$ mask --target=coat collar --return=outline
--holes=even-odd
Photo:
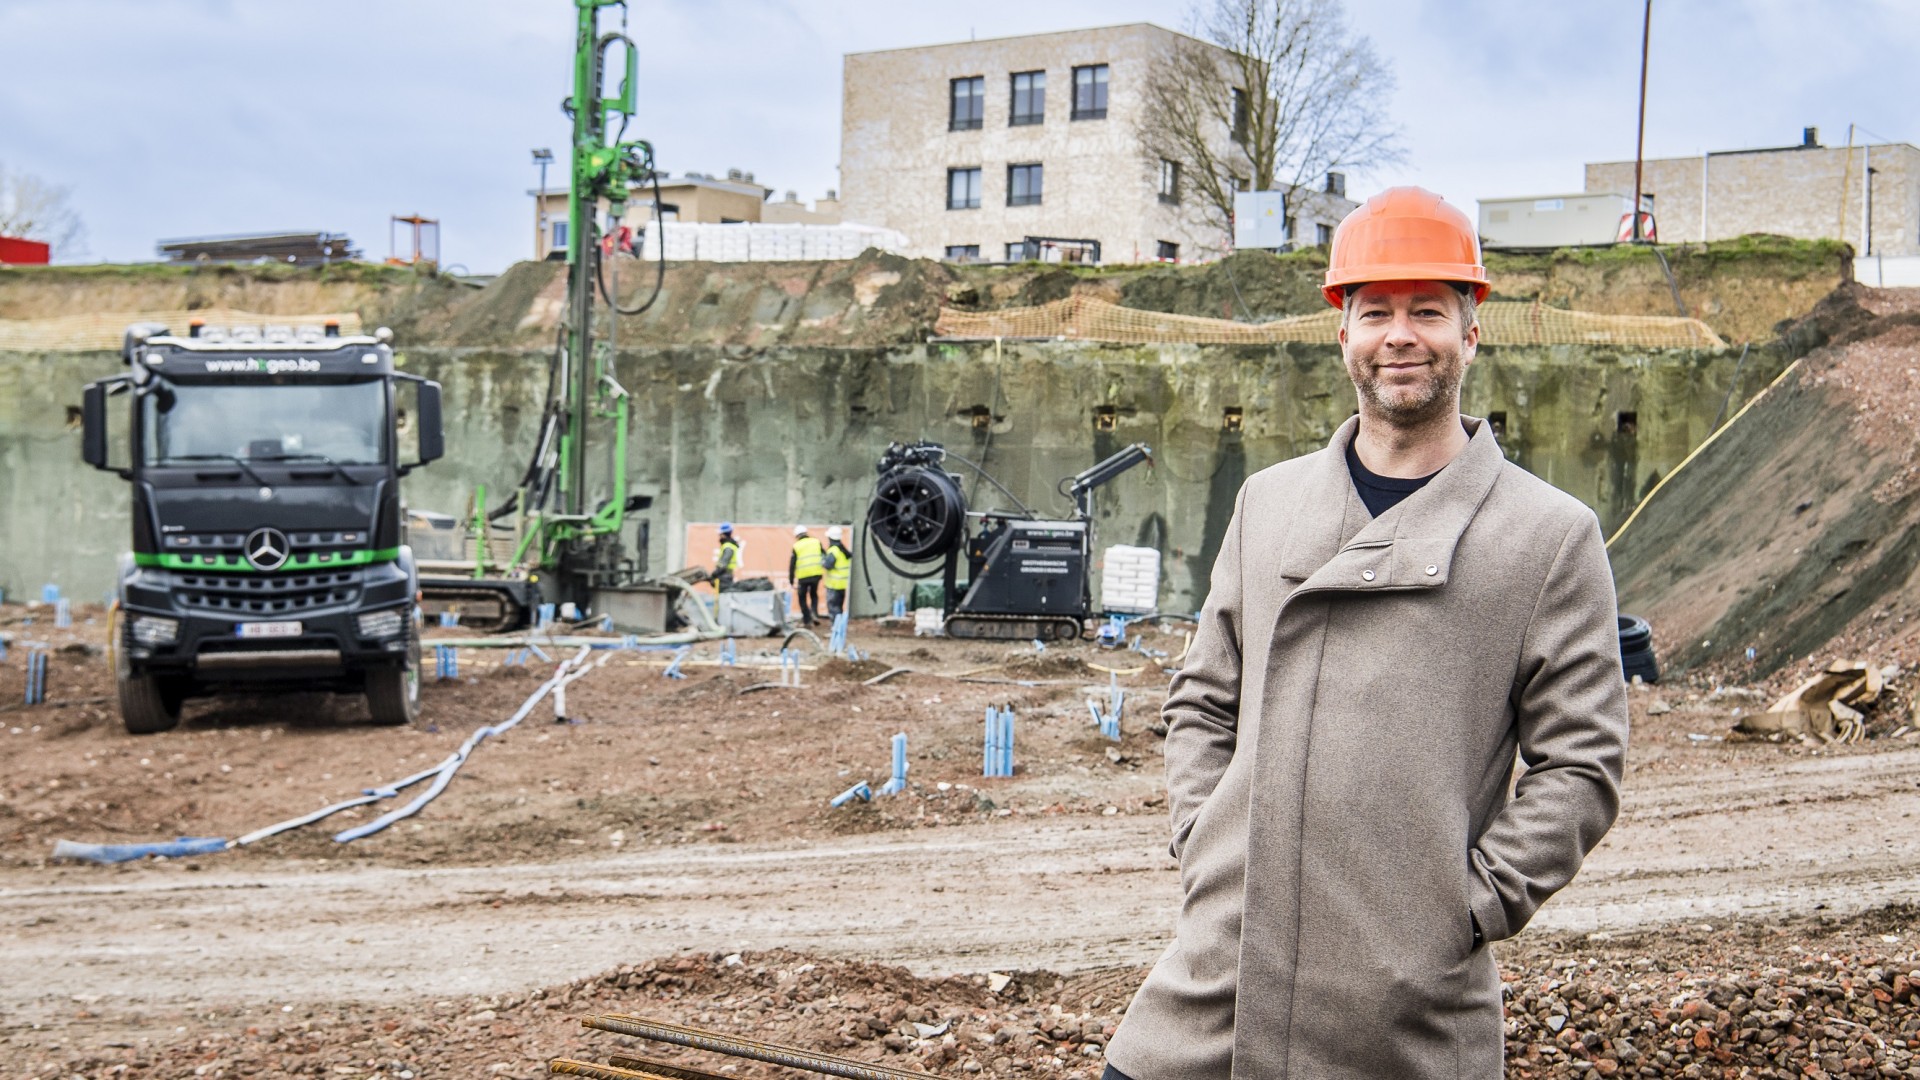
[[[1327,589],[1366,591],[1427,588],[1446,583],[1456,544],[1491,490],[1506,462],[1489,425],[1475,418],[1462,417],[1470,433],[1470,443],[1432,481],[1377,518],[1370,519],[1354,488],[1344,454],[1358,430],[1357,415],[1342,425],[1324,450],[1315,455],[1301,497],[1280,565],[1283,576],[1303,582],[1296,592]]]

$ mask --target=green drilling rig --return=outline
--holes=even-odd
[[[572,605],[577,612],[621,614],[623,608],[665,611],[664,589],[646,576],[646,522],[630,516],[652,501],[627,492],[629,394],[615,376],[617,316],[641,313],[657,299],[664,276],[664,245],[651,297],[634,307],[618,306],[617,257],[612,247],[633,186],[652,182],[655,228],[660,220],[659,188],[650,142],[625,137],[637,104],[638,51],[625,31],[626,0],[574,0],[577,25],[571,94],[561,107],[572,123],[567,244],[568,304],[549,370],[546,399],[531,460],[520,482],[504,502],[490,509],[482,486],[464,520],[416,514],[410,526],[415,547],[436,557],[422,557],[422,607],[429,614],[458,609],[466,626],[500,632],[527,626],[540,604]],[[617,93],[605,93],[612,58],[620,60],[623,74]],[[620,29],[601,32],[603,9],[620,8]],[[451,543],[431,543],[434,530],[450,533]]]

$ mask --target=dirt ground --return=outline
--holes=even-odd
[[[1920,289],[1875,289],[1851,284],[1835,291],[1787,333],[1806,353],[1768,392],[1730,422],[1649,498],[1609,547],[1623,608],[1649,618],[1664,661],[1733,683],[1762,682],[1773,691],[1798,681],[1829,660],[1843,657],[1912,668],[1920,664],[1920,609],[1912,602],[1920,577],[1920,467],[1913,427],[1920,418]],[[1882,718],[1896,725],[1906,718],[1887,712]],[[1903,703],[1920,687],[1904,686]]]
[[[810,661],[801,688],[747,689],[775,679],[769,642],[741,642],[738,666],[720,666],[717,645],[697,647],[681,681],[664,677],[665,653],[618,652],[569,689],[569,724],[542,703],[514,732],[483,742],[450,788],[415,818],[350,845],[330,836],[395,804],[389,801],[217,856],[105,867],[50,861],[55,839],[119,842],[241,834],[437,763],[476,727],[504,719],[541,683],[546,665],[500,666],[498,654],[462,649],[460,677],[426,684],[424,721],[410,730],[372,728],[352,699],[258,698],[194,704],[178,731],[135,739],[118,727],[97,609],[81,608],[70,631],[52,629],[49,611],[9,605],[0,620],[13,645],[0,665],[0,970],[0,1076],[537,1076],[549,1057],[637,1053],[690,1063],[697,1057],[578,1027],[579,1014],[624,1011],[945,1074],[1098,1076],[1100,1050],[1145,967],[1167,944],[1179,885],[1167,853],[1159,737],[1151,730],[1184,625],[1149,628],[1140,651],[922,640],[856,625],[866,662]],[[1771,1076],[1920,1074],[1908,1050],[1919,1026],[1913,897],[1920,891],[1920,740],[1881,736],[1847,748],[1734,737],[1737,712],[1765,706],[1760,692],[1703,681],[1633,691],[1635,731],[1621,819],[1578,880],[1498,954],[1509,985],[1509,1075]],[[1008,703],[1017,713],[1015,777],[980,777],[982,713]],[[909,733],[908,790],[834,810],[827,800],[858,780],[886,781],[890,736]],[[1100,737],[1084,702],[1109,686],[1097,665],[1122,668],[1129,697],[1118,745]],[[51,647],[47,705],[20,706],[26,641]],[[895,665],[915,670],[865,686]]]
[[[386,812],[394,803],[374,804],[228,855],[239,860],[318,858],[387,864],[481,865],[627,847],[762,841],[953,825],[989,817],[1160,813],[1159,739],[1149,733],[1168,681],[1162,662],[1183,648],[1177,632],[1146,631],[1160,657],[1080,643],[1048,647],[920,640],[861,627],[853,642],[874,657],[855,664],[826,658],[808,642],[802,689],[753,686],[778,681],[777,641],[740,642],[735,666],[722,666],[717,642],[695,648],[680,679],[665,678],[668,652],[621,652],[568,689],[568,724],[545,702],[516,730],[484,743],[436,810],[367,842],[335,845],[330,834]],[[424,682],[421,723],[401,730],[371,727],[359,698],[318,695],[191,702],[179,729],[156,738],[130,738],[119,726],[98,607],[77,609],[71,631],[22,624],[26,609],[13,604],[0,617],[0,632],[50,643],[47,706],[21,708],[26,650],[16,646],[0,669],[0,734],[11,764],[0,801],[0,865],[40,865],[58,838],[130,843],[184,835],[232,837],[331,804],[438,763],[476,728],[505,720],[547,677],[551,664],[507,665],[498,650],[461,649],[459,678]],[[980,777],[985,709],[1010,705],[1016,713],[1016,776],[994,780]],[[828,800],[863,779],[876,790],[889,778],[892,735],[909,733],[909,791],[834,810]],[[1116,681],[1128,693],[1121,744],[1100,737],[1085,702]],[[895,667],[910,669],[871,687],[862,683]]]

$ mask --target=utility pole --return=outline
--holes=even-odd
[[[1635,168],[1635,187],[1633,204],[1630,210],[1632,224],[1631,239],[1635,244],[1642,240],[1641,213],[1643,202],[1643,175],[1647,72],[1652,0],[1645,0],[1640,81],[1639,113]]]
[[[546,205],[547,189],[547,169],[553,160],[553,154],[550,148],[537,148],[532,150],[532,159],[540,171],[539,187],[535,210],[535,242],[534,253],[536,260],[543,256],[542,248],[545,243]]]

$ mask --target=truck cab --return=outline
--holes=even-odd
[[[417,575],[405,537],[399,478],[443,454],[439,384],[395,370],[390,331],[342,336],[337,326],[214,328],[195,325],[182,337],[156,325],[131,328],[122,349],[127,372],[86,385],[83,396],[83,456],[89,465],[118,474],[131,483],[131,550],[121,558],[111,639],[122,721],[130,733],[153,733],[175,727],[186,699],[237,691],[292,690],[363,693],[375,723],[409,724],[418,712],[420,649],[416,617]],[[401,388],[411,382],[416,393],[413,460],[401,461]],[[130,395],[123,454],[109,429],[109,397]]]

